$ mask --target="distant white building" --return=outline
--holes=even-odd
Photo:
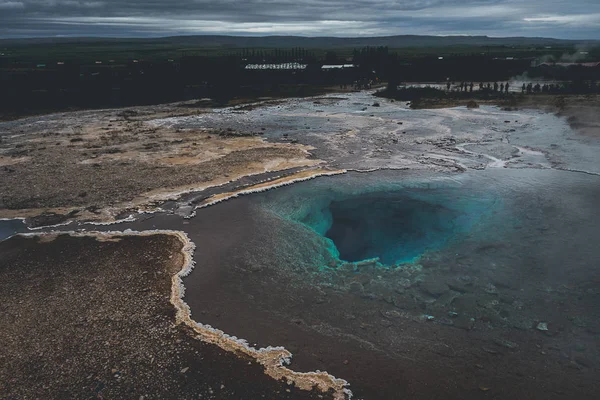
[[[295,63],[290,63],[268,64],[249,64],[245,66],[245,69],[250,70],[303,70],[307,68],[307,64],[302,64],[294,62]]]
[[[324,65],[320,68],[323,70],[345,69],[353,68],[357,67],[353,64],[342,64],[338,65]]]

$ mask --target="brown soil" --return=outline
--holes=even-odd
[[[182,130],[155,125],[148,121],[160,118],[196,114],[203,111],[194,109],[182,110],[167,105],[135,109],[80,112],[24,120],[0,125],[0,217],[10,217],[36,215],[46,211],[59,211],[90,208],[94,211],[111,207],[122,209],[169,197],[169,193],[222,183],[250,174],[316,165],[317,161],[309,159],[308,148],[300,145],[267,143],[255,133],[208,129]]]
[[[47,399],[148,399],[161,398],[184,399],[199,398],[228,399],[235,398],[256,399],[260,398],[285,399],[324,398],[319,394],[300,390],[267,377],[262,367],[254,362],[193,338],[190,330],[184,326],[174,324],[174,309],[170,302],[171,278],[182,266],[182,242],[174,236],[160,234],[144,237],[123,237],[101,242],[91,237],[76,238],[65,235],[54,238],[30,238],[16,237],[0,243],[0,307],[2,318],[0,328],[0,399],[42,398]]]

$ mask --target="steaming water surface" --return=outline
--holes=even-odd
[[[444,392],[447,398],[474,398],[482,394],[478,384],[456,387],[461,375],[519,394],[529,390],[551,399],[558,390],[575,397],[593,393],[594,370],[580,365],[599,361],[598,267],[600,253],[591,238],[600,236],[598,142],[577,136],[563,119],[536,111],[503,111],[492,106],[479,109],[409,110],[405,106],[382,101],[379,108],[371,106],[373,99],[361,93],[338,98],[328,97],[314,101],[296,100],[250,111],[225,110],[202,118],[175,122],[180,127],[226,125],[231,120],[257,131],[263,128],[270,140],[294,140],[317,147],[313,154],[334,166],[365,171],[380,168],[398,169],[323,178],[241,198],[198,211],[189,228],[208,233],[207,221],[217,222],[220,242],[197,247],[198,268],[186,281],[188,304],[204,321],[259,345],[280,344],[292,349],[295,369],[324,369],[350,380],[356,393],[372,398],[394,398],[400,389],[414,394],[413,398],[432,398]],[[411,391],[412,382],[426,382]],[[577,373],[564,372],[574,364]]]
[[[357,392],[385,399],[406,382],[392,380],[398,370],[442,380],[442,371],[465,371],[463,363],[486,365],[486,379],[504,387],[516,379],[524,385],[534,385],[514,376],[515,365],[535,374],[547,367],[546,376],[558,376],[579,354],[577,349],[586,348],[585,360],[598,360],[599,307],[597,282],[600,252],[592,238],[600,236],[600,216],[597,211],[598,177],[548,169],[494,169],[455,174],[403,171],[383,171],[323,178],[237,199],[201,210],[189,229],[210,233],[209,223],[218,221],[219,245],[199,242],[197,254],[198,267],[186,281],[186,298],[194,313],[206,322],[260,345],[283,344],[295,353],[294,365],[301,369],[324,369],[350,380]],[[557,390],[561,381],[544,382],[547,391]],[[595,381],[588,369],[576,379]],[[352,368],[345,368],[338,358],[352,358]],[[376,378],[368,365],[379,365]],[[549,331],[538,330],[539,323],[546,323]],[[505,355],[490,360],[491,354]],[[460,391],[449,398],[460,398]]]

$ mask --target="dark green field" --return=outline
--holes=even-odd
[[[0,62],[5,65],[14,62],[40,63],[75,62],[82,64],[113,60],[118,63],[135,59],[148,61],[177,60],[184,56],[218,56],[236,54],[245,49],[251,49],[268,53],[276,49],[303,48],[308,49],[318,56],[323,56],[328,52],[334,52],[339,58],[351,58],[353,50],[369,46],[374,47],[386,45],[391,53],[397,53],[400,57],[409,59],[413,57],[485,54],[489,56],[526,58],[547,55],[558,57],[566,53],[571,54],[580,48],[584,48],[589,52],[588,59],[600,58],[600,41],[574,41],[538,38],[439,37],[419,36],[399,36],[375,38],[325,38],[279,37],[190,36],[145,39],[68,38],[54,39],[14,39],[0,40]]]
[[[600,41],[574,41],[539,38],[498,38],[463,36],[446,37],[424,36],[403,36],[356,38],[319,38],[272,36],[264,37],[200,36],[136,39],[76,38],[0,39],[0,119],[11,119],[26,115],[73,109],[102,108],[164,103],[209,97],[223,106],[232,100],[249,99],[267,96],[299,96],[322,92],[324,88],[337,87],[364,88],[376,83],[465,81],[472,82],[504,80],[527,73],[532,77],[544,77],[550,79],[600,81],[600,68],[567,71],[563,67],[552,70],[536,68],[541,61],[600,61]],[[299,63],[307,67],[296,71],[284,69],[248,70],[246,64],[264,64]],[[321,69],[324,64],[355,64],[355,68],[340,70]]]

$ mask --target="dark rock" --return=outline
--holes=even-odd
[[[483,288],[484,291],[489,294],[496,294],[498,293],[497,289],[495,285],[491,283],[487,283]]]
[[[421,289],[427,293],[435,297],[438,297],[443,294],[449,291],[449,287],[441,278],[434,276],[430,276],[420,284]]]
[[[512,277],[507,274],[496,274],[491,277],[492,282],[495,286],[500,287],[508,288],[512,287],[514,277]]]
[[[474,318],[471,318],[466,315],[462,314],[461,313],[454,321],[454,326],[458,328],[466,330],[470,330],[474,328],[475,322]]]
[[[534,324],[534,320],[524,317],[520,318],[513,318],[512,322],[512,326],[515,328],[522,330],[528,330],[532,328]]]
[[[594,368],[594,363],[589,359],[579,355],[578,355],[574,357],[574,361],[578,364],[584,367],[589,368]]]
[[[371,281],[371,276],[368,274],[364,273],[360,273],[355,276],[355,279],[363,285],[368,285]]]
[[[394,305],[395,306],[402,309],[409,310],[416,310],[418,307],[416,300],[412,297],[406,294],[402,294],[404,295],[397,295],[393,296],[392,300]]]
[[[487,353],[492,354],[496,354],[500,353],[498,351],[488,347],[483,346],[485,347],[482,347],[482,350]]]
[[[396,293],[401,294],[405,293],[406,291],[412,284],[410,280],[403,278],[402,280],[395,285],[394,290]]]
[[[584,344],[580,343],[576,343],[574,346],[574,350],[580,352],[582,352],[586,350],[586,346]]]
[[[403,316],[403,314],[396,310],[381,310],[380,312],[383,317],[387,319],[395,319],[402,318]]]
[[[463,293],[470,291],[470,286],[469,288],[470,283],[457,279],[454,279],[446,282],[450,289],[451,289],[458,292]]]
[[[507,340],[498,338],[493,340],[496,345],[510,349],[515,349],[519,347],[517,343]]]
[[[364,288],[362,284],[359,282],[355,281],[349,284],[349,292],[355,294],[361,294],[364,292]]]

